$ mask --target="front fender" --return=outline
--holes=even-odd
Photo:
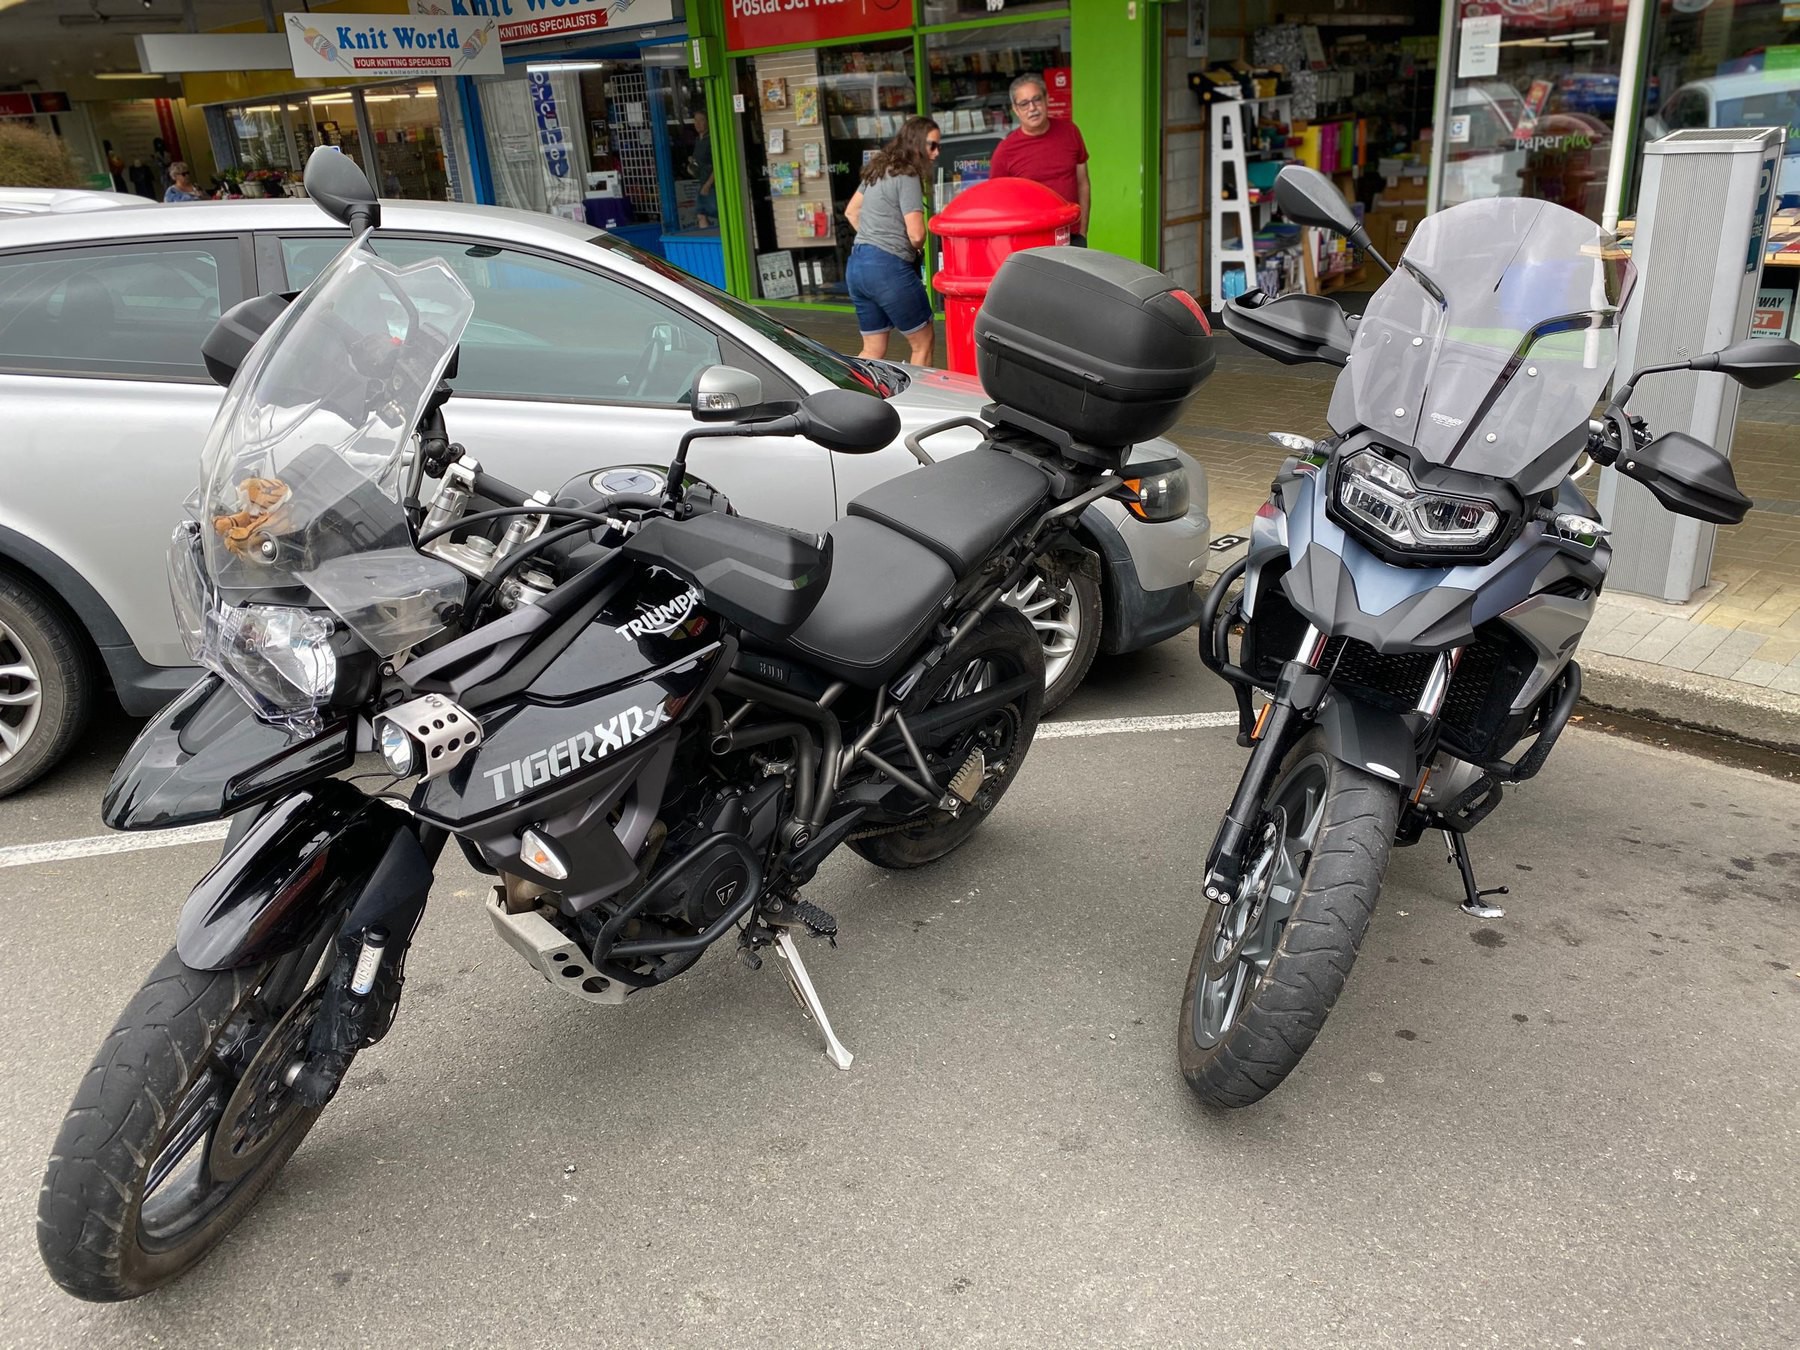
[[[384,859],[395,849],[404,849],[407,864],[421,850],[407,815],[339,780],[329,779],[271,805],[241,836],[191,891],[178,921],[176,947],[183,962],[194,969],[221,970],[259,962],[294,948],[315,932],[321,919],[362,896]],[[415,890],[420,865],[428,887],[431,867],[421,857],[396,872]]]
[[[1352,700],[1335,693],[1329,694],[1317,713],[1316,723],[1323,736],[1327,753],[1341,762],[1408,789],[1417,780],[1418,768],[1415,731],[1405,716]]]
[[[215,674],[207,674],[149,721],[115,771],[102,802],[102,818],[109,827],[121,830],[162,828],[220,818],[334,774],[354,762],[355,720],[336,715],[317,736],[298,735],[260,721],[243,699]]]

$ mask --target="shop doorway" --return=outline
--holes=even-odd
[[[645,54],[573,57],[530,62],[478,85],[487,156],[497,204],[562,216],[606,230],[659,257],[667,254],[670,241],[694,234],[717,234],[716,204],[711,189],[711,145],[700,84],[679,68]]]

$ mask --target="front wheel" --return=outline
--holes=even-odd
[[[1184,990],[1178,1033],[1179,1061],[1189,1085],[1202,1100],[1222,1108],[1249,1105],[1273,1090],[1295,1068],[1317,1035],[1348,978],[1382,885],[1399,814],[1399,788],[1330,757],[1318,732],[1306,735],[1287,756],[1268,793],[1237,898],[1225,906],[1210,902]]]
[[[304,1053],[325,983],[313,977],[337,925],[322,925],[308,946],[260,966],[217,972],[189,969],[171,949],[117,1020],[76,1094],[57,1139],[39,1196],[39,1249],[51,1275],[69,1293],[95,1302],[137,1298],[175,1278],[205,1256],[250,1209],[300,1143],[320,1113],[292,1095],[284,1071]]]

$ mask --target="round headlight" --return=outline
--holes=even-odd
[[[381,724],[379,735],[379,749],[390,771],[399,776],[407,776],[414,772],[418,756],[414,740],[405,730],[391,720],[384,720]]]

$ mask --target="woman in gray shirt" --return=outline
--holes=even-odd
[[[899,132],[864,168],[860,185],[844,212],[856,235],[845,277],[856,310],[864,357],[884,359],[891,330],[897,330],[908,340],[912,364],[929,365],[934,341],[931,305],[920,275],[919,259],[925,240],[925,185],[941,143],[941,131],[932,119],[917,116],[908,119]]]

